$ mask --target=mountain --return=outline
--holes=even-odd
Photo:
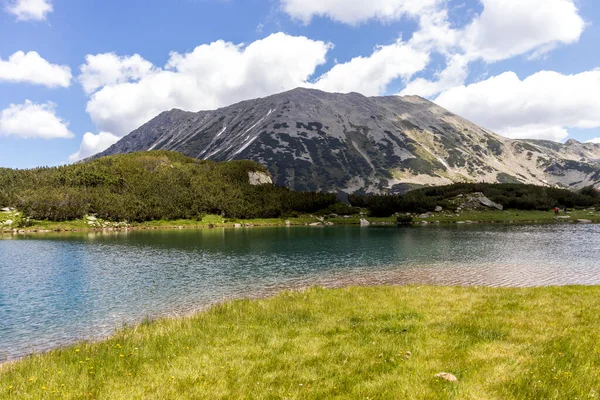
[[[246,101],[212,111],[188,112],[175,109],[161,114],[95,157],[136,151],[161,149],[177,151],[194,158],[220,161],[245,159],[254,160],[268,167],[276,183],[297,190],[309,190],[355,192],[400,192],[423,185],[439,185],[457,182],[506,182],[554,185],[571,188],[579,188],[600,182],[600,144],[583,144],[571,139],[564,144],[550,141],[508,139],[476,125],[423,98],[415,96],[366,97],[358,93],[340,94],[300,88],[263,98]]]

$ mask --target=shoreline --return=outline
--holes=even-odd
[[[485,218],[477,219],[477,213],[471,213],[466,216],[433,216],[426,218],[415,217],[412,223],[398,224],[394,217],[380,218],[371,218],[367,216],[345,218],[341,217],[326,219],[309,216],[285,219],[265,219],[231,220],[223,222],[207,222],[191,220],[161,221],[150,221],[128,225],[107,222],[108,226],[85,226],[86,221],[82,220],[61,222],[41,221],[30,227],[0,227],[0,235],[42,234],[55,233],[117,232],[164,230],[190,230],[222,228],[241,229],[259,227],[293,227],[310,226],[314,227],[337,226],[361,226],[360,218],[368,219],[370,226],[421,226],[493,224],[518,225],[523,224],[595,224],[600,223],[600,214],[589,215],[584,212],[578,212],[572,218],[550,216],[546,213],[538,212],[542,218],[519,218],[520,214],[526,214],[527,212],[511,210],[511,214],[505,215],[500,212],[482,212],[480,216]],[[208,220],[215,220],[214,216]]]
[[[294,287],[284,286],[267,290],[262,293],[257,293],[239,296],[230,296],[180,313],[173,311],[151,317],[146,317],[140,321],[128,324],[123,323],[111,333],[96,338],[82,339],[75,339],[64,344],[51,347],[47,349],[27,354],[14,359],[0,360],[0,374],[5,367],[39,357],[43,357],[57,351],[62,351],[77,347],[101,344],[115,339],[125,331],[135,331],[143,326],[156,324],[168,321],[179,322],[200,317],[215,308],[224,307],[236,302],[254,302],[273,299],[286,295],[298,295],[313,290],[335,291],[340,290],[365,289],[382,290],[394,288],[419,289],[478,290],[504,291],[566,289],[586,289],[600,288],[600,284],[587,285],[583,284],[576,284],[537,286],[495,286],[478,284],[448,284],[432,282],[422,283],[408,281],[401,283],[394,283],[393,279],[378,280],[374,277],[370,280],[364,281],[356,277],[347,277],[333,283],[326,283],[322,282],[313,284]]]
[[[595,352],[597,337],[594,331],[600,304],[596,301],[600,286],[574,286],[519,288],[461,287],[424,285],[347,287],[329,289],[315,286],[279,292],[267,297],[255,299],[245,297],[214,304],[188,316],[161,317],[122,328],[105,338],[92,341],[82,341],[51,350],[0,363],[0,394],[16,398],[43,397],[52,393],[73,398],[93,393],[94,398],[123,398],[156,396],[162,398],[205,397],[219,393],[226,397],[246,398],[258,388],[274,397],[311,398],[345,397],[354,398],[382,394],[403,398],[415,393],[439,394],[443,388],[477,394],[478,398],[497,398],[498,384],[506,385],[501,392],[515,398],[539,398],[539,389],[547,389],[565,398],[581,397],[597,386],[598,371],[588,365],[596,365]],[[445,383],[434,378],[442,371],[456,375],[458,383]],[[488,379],[498,367],[502,369],[502,381]],[[360,389],[375,381],[380,383],[371,389]],[[543,386],[531,385],[532,374]]]

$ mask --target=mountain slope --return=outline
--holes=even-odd
[[[301,88],[264,98],[246,101],[213,111],[188,112],[177,110],[165,112],[125,137],[98,156],[158,149],[174,150],[199,159],[227,160],[250,159],[266,165],[278,184],[299,190],[387,192],[400,191],[415,185],[438,185],[462,181],[515,182],[558,185],[577,188],[600,182],[600,145],[580,143],[572,140],[565,144],[543,141],[506,139],[474,124],[422,98],[415,96],[366,97],[357,93],[337,94]]]

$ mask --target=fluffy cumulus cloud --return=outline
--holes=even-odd
[[[69,157],[69,161],[73,162],[81,160],[103,151],[119,140],[119,137],[107,132],[102,132],[95,134],[88,132],[84,134],[79,150]]]
[[[280,0],[283,11],[292,17],[308,24],[314,16],[326,17],[339,22],[350,24],[357,24],[368,20],[375,19],[386,21],[396,20],[404,16],[415,16],[441,3],[441,0],[325,0]]]
[[[90,55],[86,56],[86,60],[85,64],[81,66],[80,82],[87,93],[92,93],[101,87],[138,80],[150,74],[153,69],[153,65],[137,54],[129,57],[120,57],[113,53],[104,53],[106,54]]]
[[[443,92],[435,101],[442,106],[460,115],[497,132],[514,138],[530,138],[560,140],[568,136],[568,128],[596,128],[600,126],[600,69],[572,75],[564,75],[556,72],[542,71],[521,80],[514,72],[507,72],[480,82],[456,87]]]
[[[86,109],[99,130],[121,137],[143,124],[163,111],[173,108],[191,110],[212,109],[246,99],[268,95],[300,86],[307,86],[317,66],[325,63],[330,44],[305,38],[278,33],[246,45],[220,41],[199,46],[186,54],[172,53],[168,62],[164,67],[153,66],[139,56],[127,57],[118,57],[112,54],[87,57],[86,62],[81,68],[80,81],[91,94]]]
[[[573,0],[482,0],[484,10],[462,33],[461,45],[472,58],[480,58],[486,61],[494,62],[530,52],[534,56],[545,52],[560,44],[569,44],[577,41],[585,28],[585,23],[579,14]]]
[[[20,21],[38,20],[38,21],[46,19],[47,15],[53,11],[53,5],[51,0],[9,0],[5,8],[7,12],[13,15]]]
[[[27,83],[41,85],[52,88],[57,87],[66,87],[70,86],[72,75],[69,66],[52,64],[40,56],[37,52],[33,51],[26,53],[19,51],[12,55],[6,60],[0,59],[0,82]]]
[[[429,61],[429,52],[416,49],[408,44],[399,41],[394,44],[386,46],[379,46],[369,57],[357,57],[346,63],[338,64],[319,78],[315,86],[320,89],[333,92],[343,92],[356,91],[366,95],[378,95],[384,93],[389,83],[397,78],[408,79],[415,73],[425,68]]]
[[[491,63],[526,54],[532,58],[540,56],[559,45],[570,44],[578,41],[585,28],[585,23],[572,0],[529,0],[525,2],[520,0],[481,0],[484,10],[463,28],[452,28],[448,18],[447,10],[442,8],[424,14],[420,19],[421,29],[414,34],[410,42],[426,45],[446,56],[446,68],[437,74],[433,80],[418,78],[408,84],[400,94],[416,94],[427,97],[431,97],[456,85],[461,85],[469,75],[469,63],[478,60]]]
[[[596,137],[598,138],[594,138],[587,141],[587,143],[593,143],[600,144],[600,137]]]
[[[74,135],[68,130],[68,123],[60,118],[56,114],[56,105],[50,102],[39,104],[27,100],[22,104],[12,104],[7,108],[0,112],[0,136],[13,136],[21,138],[40,138],[44,139],[65,138],[70,138]]]

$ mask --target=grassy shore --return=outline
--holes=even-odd
[[[193,317],[151,322],[118,332],[111,340],[61,349],[0,367],[0,398],[133,399],[246,399],[325,399],[596,399],[600,393],[600,287],[575,287],[520,289],[466,288],[409,286],[405,287],[368,287],[328,290],[316,288],[298,292],[287,292],[270,299],[236,301],[216,306]],[[458,382],[452,383],[435,377],[440,371],[456,375]]]
[[[298,217],[261,219],[245,219],[245,220],[226,218],[216,215],[209,215],[197,220],[160,220],[137,223],[113,223],[109,221],[96,221],[91,226],[89,220],[83,219],[61,222],[32,220],[25,226],[21,225],[22,217],[19,213],[0,213],[0,232],[10,233],[15,230],[29,232],[84,231],[110,229],[176,229],[218,227],[233,227],[237,224],[244,226],[285,226],[287,221],[291,226],[315,224],[319,223],[339,225],[359,225],[361,218],[365,218],[373,224],[396,224],[396,217],[378,218],[366,216],[332,217],[319,217],[312,215],[303,215]],[[600,222],[600,211],[578,210],[572,210],[566,215],[561,211],[560,218],[556,218],[553,211],[529,211],[517,210],[493,211],[464,211],[459,214],[448,212],[434,213],[430,218],[420,218],[414,215],[414,223],[420,223],[424,222],[445,224],[466,222],[481,223],[574,223],[581,219],[589,220],[593,222]],[[13,221],[12,226],[3,226],[2,223],[7,220]]]

